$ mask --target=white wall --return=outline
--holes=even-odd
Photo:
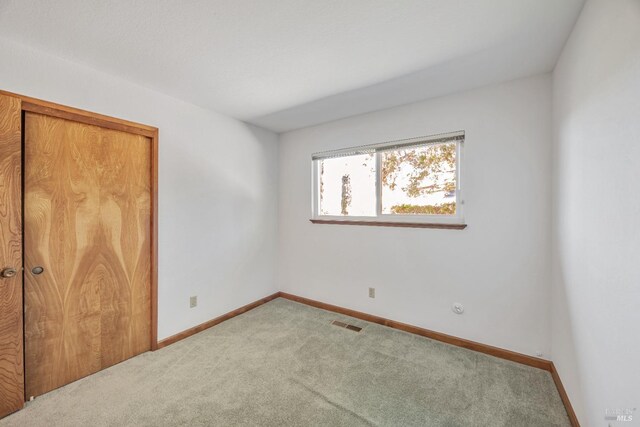
[[[167,337],[277,291],[274,280],[275,275],[277,226],[277,135],[261,129],[175,99],[81,65],[64,60],[0,39],[0,89],[18,93],[154,126],[160,128],[159,180],[159,339]],[[190,295],[198,295],[198,307],[189,309]]]
[[[554,260],[552,303],[552,356],[571,400],[584,426],[605,426],[604,417],[606,408],[640,408],[640,227],[638,223],[640,214],[640,0],[590,0],[586,5],[554,71],[553,84],[555,181],[554,208]],[[619,423],[640,426],[640,411],[635,411],[633,423]]]
[[[461,337],[529,354],[541,351],[548,356],[550,339],[549,320],[551,125],[550,75],[543,75],[359,116],[282,134],[280,147],[279,284],[283,291],[378,315]],[[467,229],[462,231],[326,225],[314,225],[309,222],[311,198],[311,153],[319,151],[465,129],[466,137],[462,174]],[[450,307],[454,301],[464,303],[467,312],[460,316],[453,313]],[[368,299],[367,287],[376,287],[376,299]]]

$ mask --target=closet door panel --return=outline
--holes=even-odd
[[[23,304],[22,281],[21,168],[21,99],[0,95],[0,418],[21,408],[24,402],[23,347]]]
[[[146,137],[34,113],[26,113],[25,125],[25,295],[26,396],[36,396],[93,373],[150,349],[150,140]],[[44,270],[39,275],[32,271],[39,266]]]

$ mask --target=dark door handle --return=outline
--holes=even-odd
[[[16,276],[17,272],[14,268],[8,267],[0,271],[0,277],[3,278],[12,278]]]

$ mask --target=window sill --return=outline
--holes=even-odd
[[[310,219],[310,222],[314,224],[350,225],[369,226],[394,227],[415,228],[451,229],[452,230],[461,230],[466,228],[467,224],[434,223],[414,222],[392,222],[357,220],[334,220]]]

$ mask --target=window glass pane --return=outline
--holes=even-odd
[[[384,152],[381,153],[382,214],[413,215],[455,215],[456,209],[456,142],[444,143]]]
[[[352,216],[376,216],[376,165],[374,153],[318,160],[319,187],[319,215]]]

